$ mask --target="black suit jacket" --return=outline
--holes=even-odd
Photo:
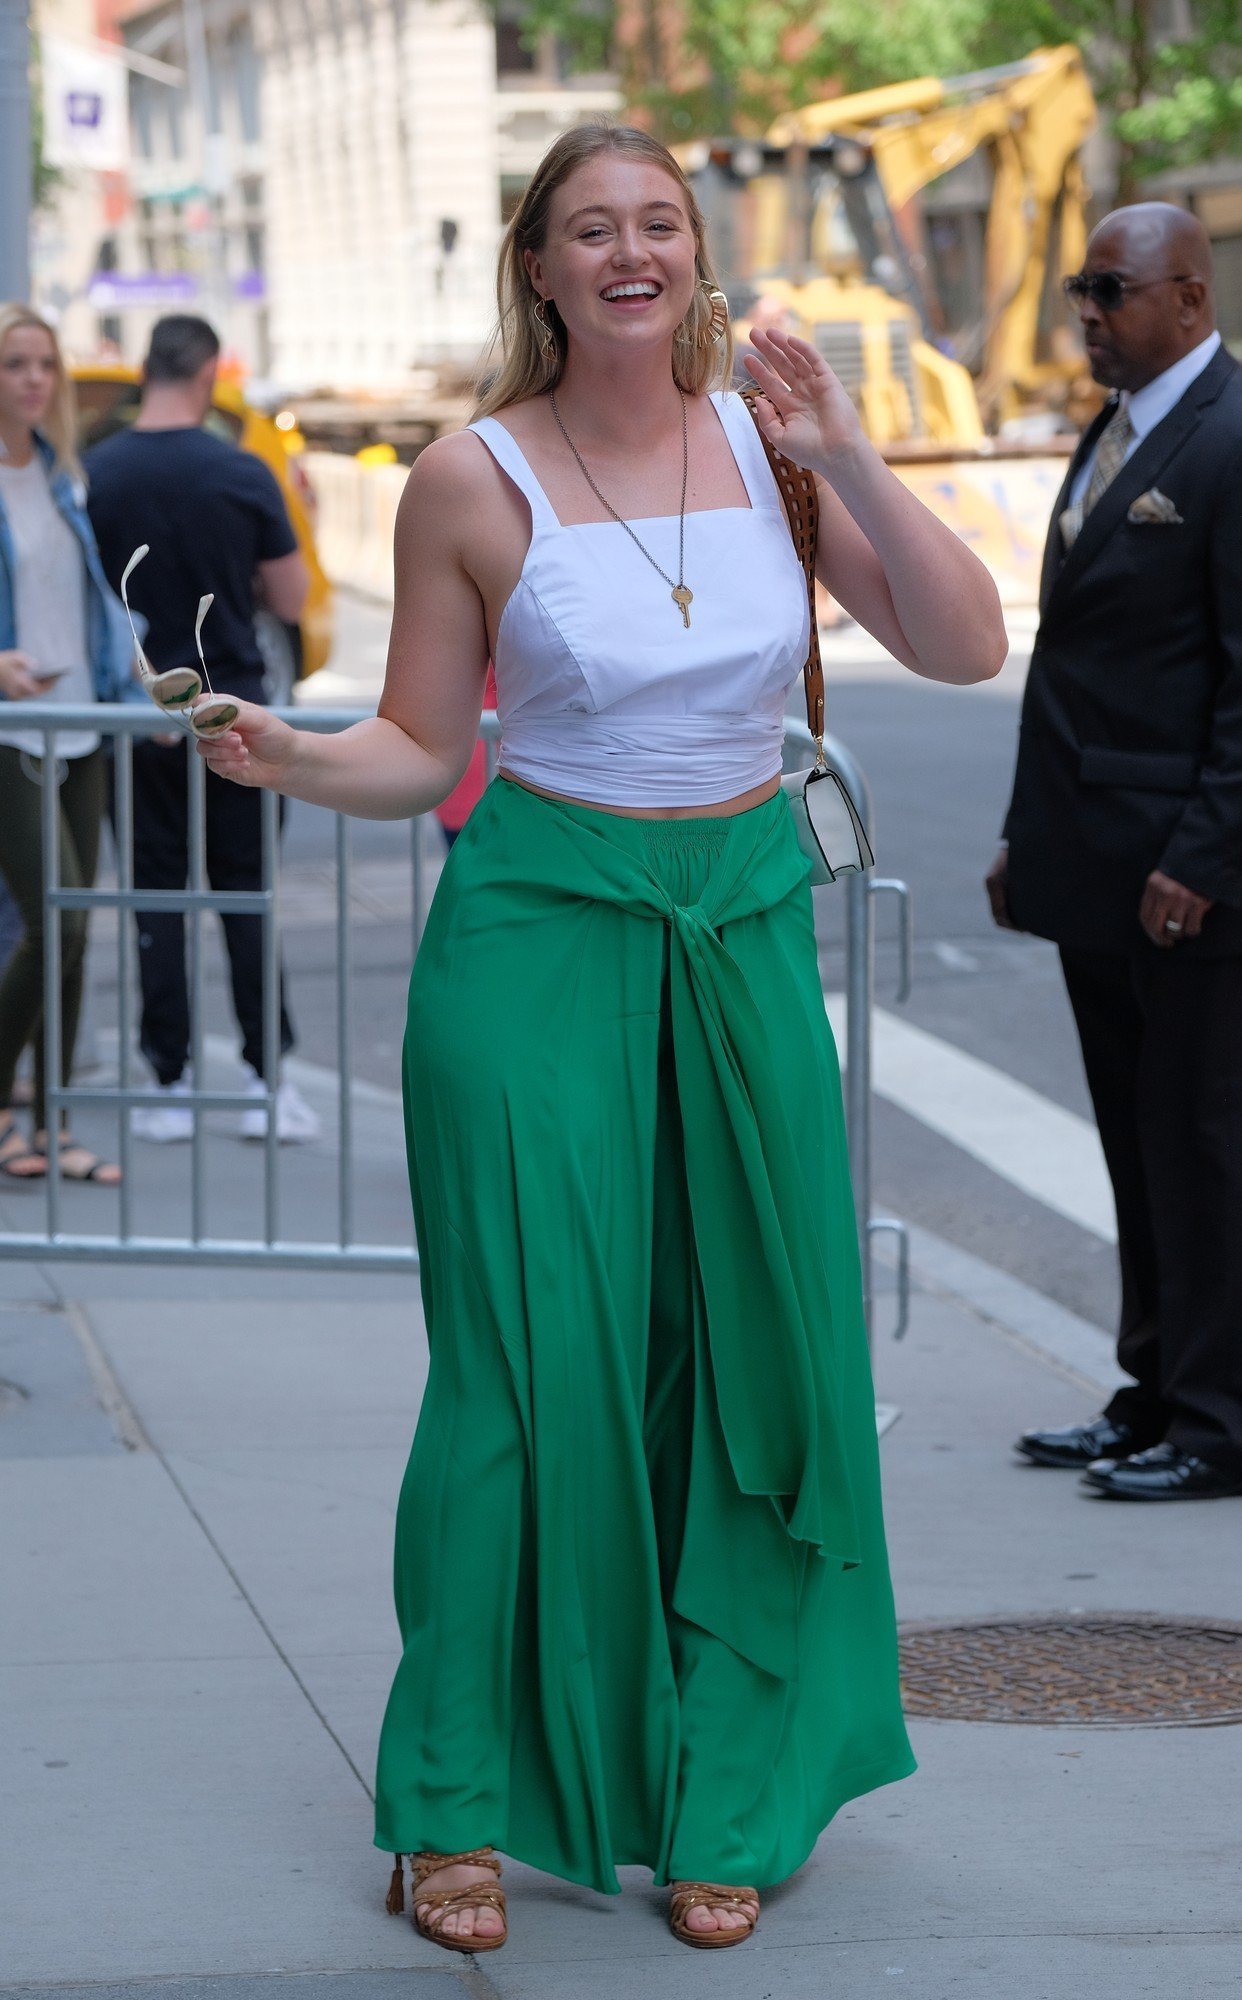
[[[1110,404],[1083,436],[1055,507],[1045,554],[1039,626],[1026,685],[1014,786],[1004,831],[1010,844],[1009,905],[1019,927],[1076,948],[1122,951],[1142,942],[1138,909],[1147,877],[1156,868],[1214,902],[1200,940],[1180,944],[1178,952],[1242,953],[1242,371],[1222,348],[1165,419],[1146,437],[1088,516],[1072,549],[1065,553],[1059,525],[1075,473],[1113,412]],[[1127,518],[1132,504],[1154,487],[1174,503],[1181,520],[1171,525],[1139,524]]]

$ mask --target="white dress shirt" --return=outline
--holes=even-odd
[[[1127,452],[1124,464],[1155,427],[1168,415],[1193,383],[1203,372],[1221,345],[1221,334],[1214,330],[1205,340],[1138,391],[1131,393],[1122,391],[1121,405],[1127,408],[1135,434]],[[1076,505],[1085,495],[1095,460],[1094,448],[1076,473],[1069,497],[1070,505]]]

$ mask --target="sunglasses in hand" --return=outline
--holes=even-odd
[[[200,599],[195,627],[195,643],[202,670],[201,676],[188,667],[156,673],[147,659],[135,627],[127,593],[128,578],[150,549],[146,543],[134,551],[121,578],[121,595],[133,636],[139,677],[144,690],[160,710],[173,715],[196,737],[211,740],[229,731],[237,720],[239,711],[237,702],[214,694],[207,671],[201,640],[202,625],[215,596],[207,593]]]

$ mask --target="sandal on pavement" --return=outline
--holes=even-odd
[[[63,1133],[59,1142],[59,1177],[63,1182],[88,1183],[109,1187],[119,1186],[122,1176],[119,1166],[105,1161]],[[18,1176],[26,1178],[46,1178],[47,1166],[46,1138],[41,1145],[37,1137],[33,1153],[44,1161],[43,1175],[34,1176]]]
[[[702,1882],[678,1881],[671,1885],[669,1924],[673,1935],[683,1942],[696,1948],[720,1948],[735,1945],[752,1936],[757,1925],[760,1907],[758,1893],[752,1888],[734,1889]],[[688,1927],[685,1919],[690,1910],[697,1906],[735,1910],[747,1919],[746,1924],[726,1929],[701,1930]]]
[[[9,1123],[0,1134],[0,1174],[11,1183],[23,1184],[44,1180],[46,1173],[46,1157],[25,1138],[11,1118]]]
[[[412,1878],[413,1923],[421,1936],[442,1948],[462,1952],[482,1952],[498,1948],[507,1941],[507,1927],[496,1935],[443,1935],[443,1921],[449,1913],[486,1907],[498,1911],[503,1921],[506,1916],[505,1894],[495,1883],[477,1882],[450,1889],[421,1890],[421,1885],[428,1876],[453,1866],[470,1866],[491,1870],[499,1878],[502,1864],[491,1847],[462,1853],[448,1854],[425,1852],[408,1854]],[[404,1907],[403,1856],[397,1854],[386,1906],[390,1914],[400,1914]]]

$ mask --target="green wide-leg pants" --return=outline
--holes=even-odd
[[[807,875],[783,796],[731,819],[642,821],[557,803],[500,779],[477,807],[446,864],[411,982],[405,1061],[407,1132],[430,1355],[428,1382],[399,1506],[394,1577],[403,1651],[381,1734],[376,1843],[394,1852],[494,1847],[572,1881],[615,1892],[618,1864],[645,1864],[667,1879],[770,1884],[793,1872],[842,1802],[913,1770],[898,1697],[894,1618],[883,1535],[874,1418],[836,1058],[820,991]]]

